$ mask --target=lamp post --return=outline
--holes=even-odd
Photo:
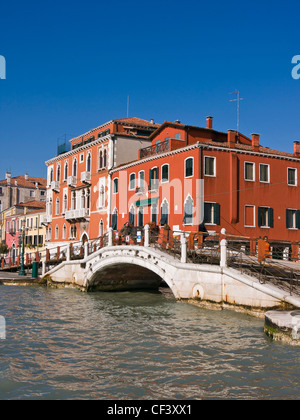
[[[24,257],[25,239],[25,218],[23,221],[22,219],[20,233],[19,243],[21,254],[21,259],[20,270],[18,274],[20,276],[24,276],[26,275],[25,270],[24,261]]]

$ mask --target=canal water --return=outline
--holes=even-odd
[[[0,399],[135,399],[298,399],[300,388],[300,348],[270,341],[264,334],[264,320],[226,310],[221,311],[204,309],[178,302],[174,299],[169,289],[160,289],[159,293],[137,292],[103,293],[85,294],[70,289],[58,290],[45,288],[0,286],[0,316],[5,317],[6,325],[6,339],[0,340]]]

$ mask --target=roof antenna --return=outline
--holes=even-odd
[[[129,96],[128,94],[127,101],[127,119],[129,116]]]
[[[239,93],[239,91],[237,90],[228,94],[236,94],[238,98],[234,99],[228,101],[236,101],[237,103],[237,136],[239,132],[239,102],[242,100],[244,100],[244,98],[240,98]]]

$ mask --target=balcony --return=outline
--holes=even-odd
[[[86,171],[87,172],[82,172],[81,175],[81,182],[83,183],[90,184],[91,182],[91,173]]]
[[[40,218],[40,224],[44,226],[47,226],[50,222],[51,224],[52,218],[52,216],[51,215],[43,214],[45,215],[41,215]]]
[[[165,141],[148,147],[141,149],[140,150],[140,159],[158,154],[162,153],[167,152],[170,150],[170,142],[169,140],[165,140]]]
[[[59,192],[60,190],[60,182],[58,181],[52,181],[50,185],[51,190],[56,191],[54,192]]]
[[[67,181],[67,185],[71,187],[75,187],[77,182],[76,177],[74,176],[68,176]]]
[[[152,179],[150,182],[149,186],[148,184],[148,192],[157,192],[159,188],[159,180],[157,179]]]
[[[90,216],[90,210],[85,208],[80,209],[70,210],[69,210],[65,212],[65,219],[70,222],[84,221],[88,221]]]
[[[137,187],[135,190],[136,195],[143,195],[145,194],[145,190],[144,187]]]

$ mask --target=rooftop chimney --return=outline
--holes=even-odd
[[[150,122],[152,124],[154,124],[154,119],[151,119]]]
[[[6,181],[7,179],[7,184],[10,184],[11,182],[11,172],[6,172],[5,177]]]
[[[294,146],[294,156],[296,157],[300,157],[299,141],[295,141],[293,142]]]
[[[209,116],[207,117],[206,118],[206,128],[208,129],[212,129],[213,127],[213,117]]]
[[[175,123],[180,124],[182,122],[180,120],[176,120]]]
[[[28,179],[28,175],[29,174],[25,173],[25,178],[26,182]]]
[[[259,149],[259,141],[260,135],[258,134],[253,133],[252,136],[252,149],[256,151],[260,150]]]
[[[235,147],[236,137],[236,131],[234,130],[228,130],[227,139],[228,145],[230,148],[234,148]]]

